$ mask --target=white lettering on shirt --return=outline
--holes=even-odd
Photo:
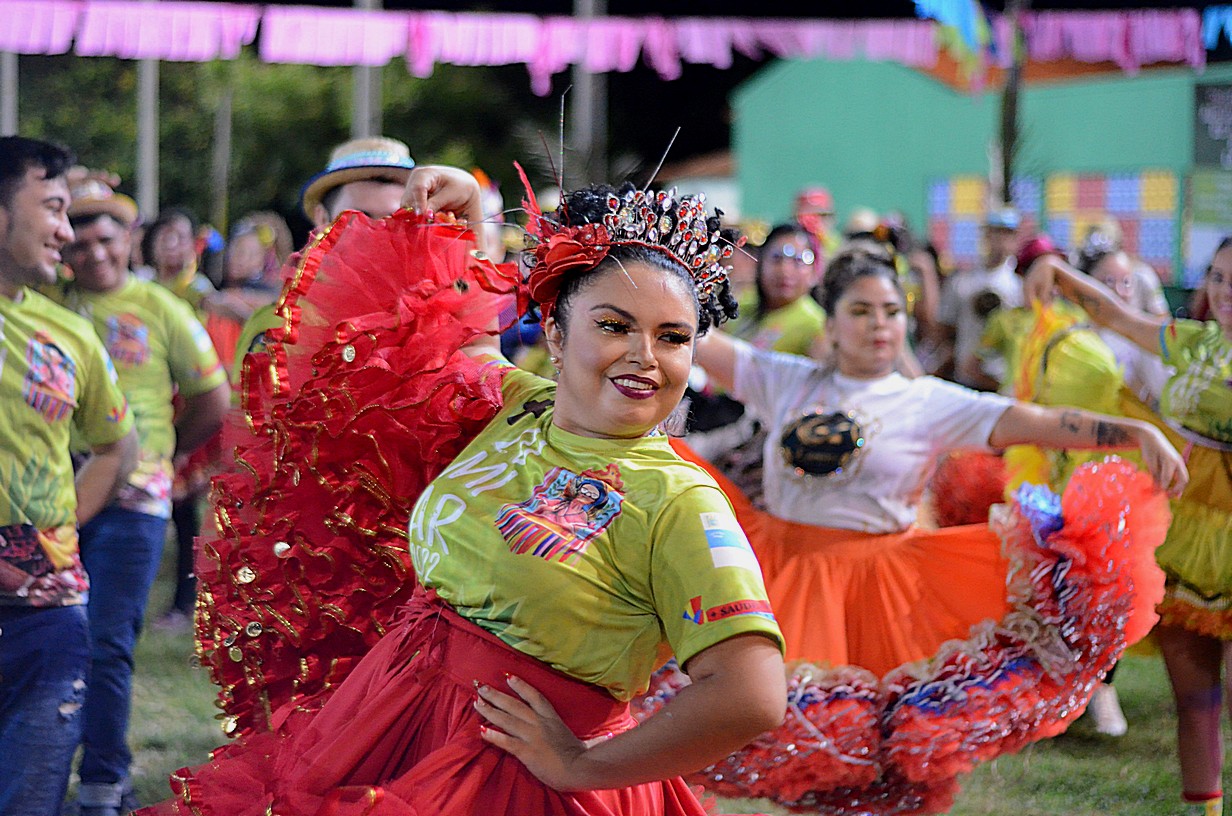
[[[408,525],[409,549],[413,566],[421,583],[426,582],[444,555],[449,555],[449,548],[440,529],[459,519],[466,510],[466,503],[460,498],[451,494],[442,494],[434,499],[434,486],[430,484],[415,506]]]
[[[507,461],[488,465],[481,465],[488,457],[488,451],[481,451],[466,459],[456,461],[444,470],[441,477],[461,480],[465,477],[476,476],[469,481],[462,482],[469,490],[473,498],[483,492],[501,487],[516,477],[516,472]]]
[[[515,465],[525,464],[530,454],[538,455],[544,447],[544,442],[539,427],[535,426],[525,429],[517,436],[507,441],[502,440],[494,443],[493,447],[498,451],[504,452],[514,445],[518,445],[518,452],[511,458],[511,463]]]

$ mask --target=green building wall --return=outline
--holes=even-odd
[[[781,61],[764,69],[737,89],[733,96],[734,142],[744,216],[777,222],[789,216],[795,192],[808,184],[825,184],[834,195],[840,221],[856,206],[901,210],[918,229],[926,223],[926,185],[930,178],[988,174],[990,148],[999,128],[999,92],[964,94],[926,75],[895,63]],[[1194,83],[1232,81],[1232,67],[1219,66],[1200,74],[1182,68],[1033,85],[1024,90],[1020,112],[1022,149],[1017,167],[1020,174],[1043,177],[1056,172],[1124,172],[1150,169],[1171,170],[1182,180],[1192,167]]]

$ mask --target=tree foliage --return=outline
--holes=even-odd
[[[232,88],[232,137],[227,209],[233,218],[253,210],[277,210],[301,230],[306,226],[297,208],[303,182],[323,168],[333,146],[349,138],[353,82],[351,69],[265,64],[248,50],[236,61],[207,63],[160,63],[160,201],[163,206],[183,206],[201,215],[210,211],[212,190],[210,177],[216,113],[226,88]],[[478,166],[503,184],[507,206],[515,206],[520,197],[511,163],[516,159],[542,180],[548,177],[540,132],[549,144],[556,144],[555,101],[538,99],[530,93],[524,67],[464,68],[441,66],[426,80],[413,77],[396,61],[382,71],[384,133],[407,142],[417,162]],[[128,60],[64,56],[22,56],[19,69],[19,127],[22,134],[63,142],[76,150],[83,164],[115,171],[123,178],[122,191],[134,193],[136,181],[137,108],[137,63]]]

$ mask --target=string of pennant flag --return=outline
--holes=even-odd
[[[955,26],[989,64],[1007,63],[1013,51],[1009,24],[1000,17],[974,19],[959,9],[973,0],[932,0],[918,4],[921,19],[878,20],[618,17],[581,18],[519,14],[407,11],[193,2],[144,3],[136,0],[0,0],[0,50],[22,54],[64,54],[178,61],[234,60],[246,46],[255,46],[262,61],[330,66],[380,66],[401,58],[414,76],[429,76],[438,64],[477,66],[526,64],[535,93],[550,93],[552,76],[576,64],[594,72],[629,71],[642,60],[665,80],[678,79],[686,63],[728,68],[736,57],[892,61],[916,68],[932,68],[947,42],[947,29]],[[1150,63],[1177,63],[1200,69],[1222,33],[1232,31],[1231,7],[1083,12],[1044,11],[1023,14],[1021,21],[1028,58],[1041,61],[1113,62],[1129,74]]]

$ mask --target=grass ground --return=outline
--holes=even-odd
[[[1128,657],[1117,672],[1116,683],[1130,727],[1127,735],[1116,740],[1098,736],[1086,720],[1079,720],[1066,735],[979,767],[968,779],[952,813],[961,816],[1154,816],[1179,812],[1173,710],[1162,663],[1155,657]],[[138,649],[131,739],[135,749],[134,780],[143,804],[168,796],[167,775],[176,768],[205,761],[208,751],[225,741],[215,715],[214,691],[204,670],[194,664],[190,635],[147,631]],[[766,801],[720,800],[720,810],[730,813],[787,813]],[[150,604],[152,617],[167,607],[170,551]]]

